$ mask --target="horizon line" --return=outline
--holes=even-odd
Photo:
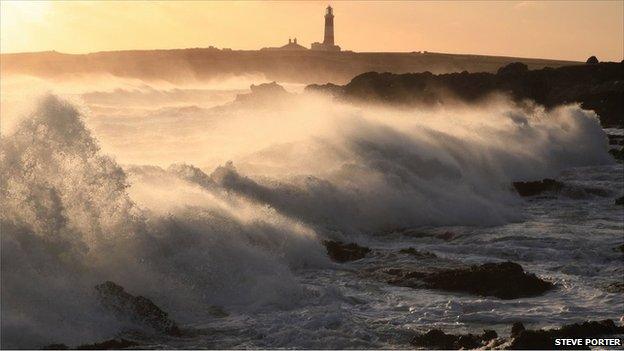
[[[503,54],[462,53],[442,52],[437,52],[424,50],[416,51],[364,51],[344,50],[336,52],[306,49],[308,50],[277,50],[249,49],[219,48],[214,46],[207,47],[162,48],[144,49],[118,49],[94,51],[74,53],[70,52],[63,52],[55,50],[28,51],[12,52],[0,52],[0,55],[40,54],[47,53],[53,53],[65,55],[91,55],[104,53],[125,52],[173,51],[192,50],[210,50],[230,52],[252,51],[257,52],[279,52],[300,53],[313,52],[336,55],[343,54],[416,54],[425,55],[430,54],[445,55],[468,56],[498,57],[503,58],[513,58],[533,60],[542,60],[579,63],[585,62],[586,59],[580,60],[536,57],[514,56]],[[621,62],[619,61],[600,61],[603,62]]]

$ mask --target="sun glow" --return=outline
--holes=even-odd
[[[15,40],[14,35],[19,31],[28,26],[41,26],[45,20],[50,11],[52,3],[45,1],[0,1],[0,40],[4,49],[4,44]],[[36,39],[28,36],[21,35],[19,39],[36,43]]]
[[[217,46],[221,48],[250,49],[282,45],[290,37],[297,37],[305,47],[323,38],[322,20],[326,2],[308,1],[25,1],[0,0],[0,52],[5,53],[55,50],[64,53],[82,53],[111,50],[164,49]],[[594,54],[601,60],[621,61],[623,52],[622,13],[624,3],[620,1],[571,1],[549,2],[513,1],[463,1],[445,2],[335,1],[335,42],[346,50],[363,51],[422,51],[583,60]]]
[[[2,1],[0,4],[2,24],[4,25],[8,23],[9,25],[21,24],[27,22],[35,22],[43,20],[51,7],[51,3],[46,1]]]

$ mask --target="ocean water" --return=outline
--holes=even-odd
[[[624,168],[609,156],[607,138],[594,113],[572,105],[549,111],[529,103],[518,106],[500,95],[479,106],[443,106],[426,110],[345,104],[325,97],[302,94],[302,86],[288,85],[289,94],[245,103],[231,101],[248,92],[249,78],[180,86],[99,77],[60,83],[21,78],[3,81],[2,112],[2,141],[0,189],[2,193],[1,274],[2,347],[38,347],[52,343],[80,344],[112,338],[128,328],[100,309],[92,287],[106,280],[116,281],[132,294],[148,296],[189,332],[182,338],[124,332],[123,336],[157,348],[407,348],[414,333],[437,327],[450,332],[479,332],[486,327],[506,336],[515,320],[538,328],[593,319],[620,319],[624,313],[624,296],[607,288],[623,281],[624,208],[613,204],[624,192]],[[521,264],[525,269],[555,283],[558,288],[539,297],[507,300],[388,285],[377,273],[386,268],[450,267],[508,260]],[[341,264],[330,261],[321,242],[326,239],[356,242],[373,250],[365,259]],[[555,178],[567,184],[563,191],[522,199],[511,189],[511,182]],[[417,258],[398,251],[410,247],[436,254],[437,258]]]

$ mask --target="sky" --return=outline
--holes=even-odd
[[[324,8],[330,3],[335,8],[335,42],[345,50],[397,52],[422,51],[578,60],[584,60],[592,54],[605,61],[621,61],[624,57],[624,1],[465,1],[321,1],[274,1],[209,1],[144,1],[128,2],[106,1],[2,1],[0,5],[0,53],[56,50],[65,53],[82,53],[113,50],[144,49],[163,49],[216,46],[220,48],[249,49],[283,45],[291,38],[297,37],[299,43],[309,47],[311,42],[322,41]]]

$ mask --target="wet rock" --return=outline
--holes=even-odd
[[[556,192],[560,191],[563,187],[563,183],[555,180],[546,178],[546,179],[539,181],[518,182],[514,182],[513,185],[518,194],[525,197],[537,195],[548,191],[552,192]]]
[[[498,337],[498,334],[493,330],[484,330],[483,334],[481,335],[481,339],[484,341],[489,341]]]
[[[343,242],[327,240],[322,242],[326,248],[327,253],[331,259],[337,262],[345,262],[352,261],[364,258],[371,250],[366,247],[360,246],[355,243],[344,244]]]
[[[488,263],[477,266],[471,266],[467,268],[448,269],[431,272],[407,271],[399,269],[386,271],[386,273],[396,276],[388,282],[395,285],[418,288],[422,287],[453,292],[460,292],[483,296],[492,296],[504,299],[512,299],[538,296],[554,288],[553,284],[540,278],[533,274],[526,273],[520,265],[512,262],[505,262],[501,263]]]
[[[511,336],[514,337],[518,336],[520,333],[526,330],[523,324],[524,323],[518,322],[514,322],[511,329]]]
[[[405,254],[408,254],[417,258],[420,259],[437,258],[437,255],[433,253],[426,251],[421,251],[416,249],[412,247],[404,249],[402,249],[398,252]]]
[[[624,136],[620,135],[614,135],[609,134],[608,133],[609,145],[624,145]]]
[[[425,333],[414,336],[410,342],[413,345],[419,347],[424,347],[430,349],[471,349],[480,348],[486,345],[488,341],[496,338],[497,336],[496,332],[492,330],[484,330],[483,335],[465,334],[456,335],[452,334],[447,334],[438,329],[432,329]]]
[[[605,286],[604,290],[610,293],[624,293],[624,283],[620,282],[615,282]]]
[[[614,149],[610,149],[609,152],[616,160],[620,161],[624,161],[624,148],[619,149],[615,148]]]
[[[624,196],[621,197],[615,200],[615,205],[619,205],[624,206]]]
[[[513,324],[509,338],[499,338],[496,332],[492,330],[484,330],[482,335],[466,334],[448,334],[438,329],[433,329],[423,334],[418,334],[412,338],[411,344],[415,346],[430,349],[474,349],[493,348],[546,350],[557,349],[566,349],[566,346],[555,346],[555,338],[562,338],[574,339],[581,338],[591,338],[622,334],[624,330],[624,326],[617,326],[611,319],[601,321],[591,321],[563,326],[558,329],[527,330],[522,323],[518,322]],[[574,346],[567,349],[581,349],[585,346]]]
[[[600,321],[588,321],[581,323],[566,325],[558,329],[534,330],[522,330],[514,336],[512,332],[512,339],[508,349],[562,349],[562,346],[555,346],[554,339],[559,338],[568,338],[572,339],[581,338],[589,338],[624,333],[624,327],[615,325],[614,320],[604,320]],[[570,349],[579,349],[579,346],[575,346]]]
[[[124,288],[112,282],[108,281],[95,287],[99,300],[103,307],[112,312],[118,318],[131,321],[151,328],[158,332],[173,336],[181,336],[180,330],[175,322],[169,318],[167,313],[162,310],[150,300],[142,296],[134,296],[126,292]]]
[[[122,339],[112,339],[97,343],[80,345],[75,348],[78,350],[109,350],[126,349],[126,348],[139,346],[139,344],[135,342],[121,338]]]

